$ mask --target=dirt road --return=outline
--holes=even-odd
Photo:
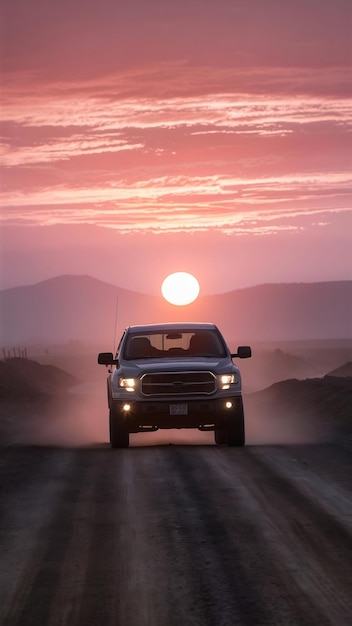
[[[166,445],[113,450],[104,445],[72,449],[25,446],[9,447],[1,449],[1,477],[2,487],[0,589],[2,626],[77,626],[188,626],[267,625],[346,626],[352,624],[352,534],[351,453],[335,443],[303,446],[249,446],[240,450],[210,445]]]

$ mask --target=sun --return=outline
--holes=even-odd
[[[199,296],[200,287],[197,279],[191,274],[184,272],[175,272],[166,277],[163,282],[161,288],[162,295],[169,303],[180,306],[192,303]]]

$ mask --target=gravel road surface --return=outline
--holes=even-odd
[[[1,503],[0,622],[2,626],[174,626],[280,625],[315,626],[350,626],[352,622],[352,542],[351,451],[342,445],[325,443],[316,445],[254,446],[238,449],[205,445],[163,445],[131,447],[127,450],[112,450],[105,444],[79,448],[12,446],[1,448]]]

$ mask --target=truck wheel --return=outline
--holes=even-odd
[[[129,433],[128,426],[125,420],[118,414],[110,409],[109,414],[109,419],[110,441],[112,448],[129,448]]]
[[[228,438],[227,430],[224,428],[215,428],[214,433],[214,437],[216,445],[223,445],[227,444],[227,436]]]
[[[228,422],[227,429],[227,442],[228,446],[245,446],[245,437],[244,414],[242,398],[239,398],[238,405],[235,414],[231,416]]]

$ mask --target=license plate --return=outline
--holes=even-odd
[[[170,411],[170,415],[187,415],[188,413],[188,405],[186,404],[170,404],[170,408],[169,406]]]

